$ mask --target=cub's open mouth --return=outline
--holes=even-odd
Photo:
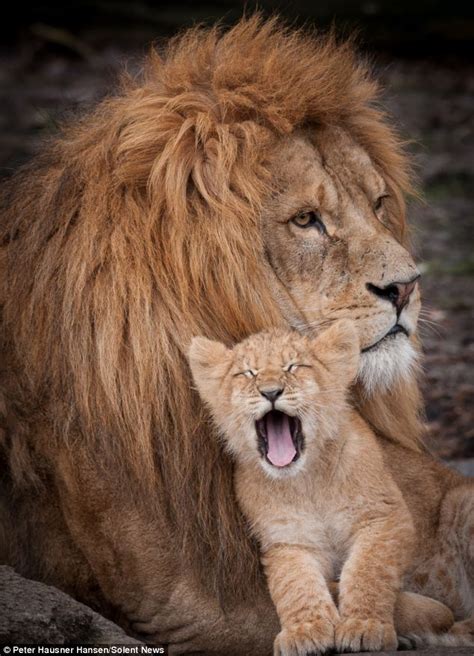
[[[365,348],[363,348],[361,352],[364,353],[374,350],[380,345],[387,339],[395,336],[399,334],[403,334],[407,337],[409,337],[409,333],[405,327],[399,324],[395,324],[382,338],[373,344]]]
[[[256,429],[258,440],[258,445],[261,455],[272,465],[279,468],[287,466],[298,459],[304,447],[304,437],[302,431],[301,421],[296,417],[290,416],[277,410],[272,410],[266,414],[256,422]]]

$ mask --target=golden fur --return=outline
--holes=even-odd
[[[122,88],[83,119],[71,123],[45,145],[35,161],[4,186],[1,199],[0,270],[1,339],[1,392],[5,401],[3,451],[9,467],[4,482],[15,521],[10,536],[17,569],[65,588],[88,602],[118,610],[124,621],[154,627],[155,637],[190,645],[186,632],[175,628],[175,617],[200,627],[194,632],[208,641],[231,639],[215,618],[222,616],[216,599],[233,604],[245,599],[236,614],[235,653],[240,653],[245,634],[255,650],[273,634],[276,619],[269,616],[266,630],[248,599],[262,599],[256,581],[261,581],[256,544],[249,538],[233,497],[231,461],[209,437],[210,422],[190,384],[185,354],[192,336],[200,333],[230,344],[260,330],[285,323],[281,307],[272,293],[259,216],[276,191],[273,168],[276,153],[300,131],[325,134],[330,149],[332,125],[343,131],[345,142],[362,151],[390,194],[387,206],[394,235],[406,242],[403,194],[410,190],[408,167],[398,139],[375,102],[377,87],[348,44],[337,44],[333,36],[312,37],[254,17],[229,30],[195,28],[172,40],[162,55],[152,50],[139,79],[124,79]],[[414,375],[369,398],[359,388],[354,391],[357,406],[379,435],[413,452],[421,450],[420,397]],[[384,231],[369,211],[372,230]],[[403,277],[414,267],[403,259]],[[28,549],[34,531],[35,552]],[[213,627],[198,624],[208,618]]]

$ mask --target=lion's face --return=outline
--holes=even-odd
[[[392,384],[397,377],[404,377],[414,363],[416,353],[409,339],[415,330],[420,306],[420,296],[417,281],[419,273],[411,256],[399,242],[400,235],[393,214],[393,201],[390,197],[384,180],[364,150],[339,128],[329,128],[312,133],[304,132],[292,137],[282,144],[275,156],[273,166],[275,189],[263,212],[263,238],[269,263],[272,288],[289,322],[300,330],[309,331],[340,318],[353,318],[358,329],[362,350],[359,378],[369,392]]]

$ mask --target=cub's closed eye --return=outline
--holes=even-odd
[[[314,228],[318,230],[321,234],[326,234],[326,229],[318,212],[314,210],[307,210],[298,213],[290,219],[293,224],[300,228],[305,229]]]
[[[285,368],[288,373],[294,373],[299,368],[312,368],[312,366],[307,364],[297,363],[291,363]]]
[[[244,371],[238,372],[234,374],[234,377],[239,376],[244,376],[248,378],[252,378],[256,377],[257,373],[253,370],[249,369]]]
[[[389,194],[384,194],[377,198],[374,205],[374,209],[377,213],[379,211],[383,208],[384,202],[384,200],[389,197]]]

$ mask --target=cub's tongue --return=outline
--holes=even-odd
[[[275,467],[283,467],[291,463],[296,454],[296,451],[291,434],[289,417],[283,413],[272,411],[267,414],[265,418],[266,424],[266,432],[268,449],[267,454],[268,459]]]

